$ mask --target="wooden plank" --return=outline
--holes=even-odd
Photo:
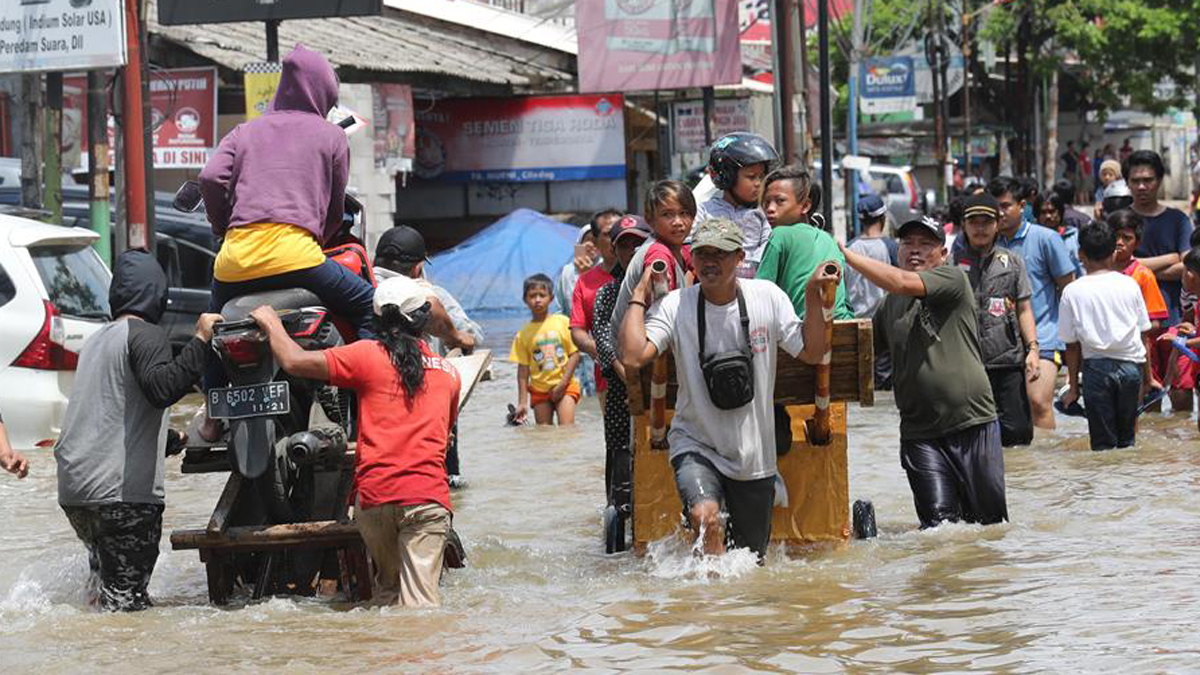
[[[864,407],[873,407],[874,403],[874,345],[873,324],[865,321],[859,324],[858,337],[858,363],[859,367],[858,378],[859,396],[858,400],[860,405]]]
[[[873,344],[869,338],[866,343],[867,350],[865,354],[861,334],[865,329],[870,337],[871,321],[863,319],[834,321],[830,395],[832,402],[873,401],[873,380],[869,391],[864,389],[860,381],[860,375],[865,367],[873,373]],[[780,350],[778,354],[776,372],[775,401],[789,405],[809,405],[815,403],[815,368]],[[640,410],[649,409],[650,369],[646,367],[640,374],[640,390],[629,389],[631,415],[638,416]],[[674,407],[678,390],[678,382],[672,355],[668,354],[669,370],[667,393],[667,404],[670,409]]]
[[[487,371],[492,359],[491,350],[481,349],[468,356],[448,357],[447,361],[454,365],[460,376],[461,384],[459,399],[459,410],[461,411],[469,399],[475,388],[482,379]]]
[[[206,531],[210,534],[219,534],[225,531],[228,522],[229,516],[235,504],[243,483],[243,479],[241,475],[235,472],[231,472],[207,526]]]
[[[339,523],[335,521],[315,521],[280,525],[244,526],[229,527],[223,534],[212,534],[202,529],[176,530],[170,535],[173,550],[204,549],[255,551],[264,551],[281,548],[324,548],[362,543],[361,536],[355,523]]]

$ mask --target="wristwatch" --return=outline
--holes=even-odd
[[[1039,346],[1040,346],[1038,340],[1033,340],[1026,344],[1027,351],[1036,351]]]

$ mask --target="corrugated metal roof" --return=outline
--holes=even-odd
[[[301,43],[324,54],[335,67],[394,73],[423,73],[448,76],[478,82],[524,87],[550,85],[558,88],[573,81],[574,74],[538,63],[447,27],[432,26],[428,20],[409,19],[401,15],[386,16],[282,21],[279,26],[280,53],[286,53],[294,44]],[[146,4],[148,29],[153,34],[179,44],[199,55],[232,69],[241,70],[246,64],[265,61],[265,24],[256,22],[165,26],[158,24],[156,2]]]

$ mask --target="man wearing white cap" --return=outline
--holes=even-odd
[[[365,340],[323,351],[305,351],[290,338],[273,309],[264,305],[251,314],[268,336],[273,354],[284,371],[296,376],[325,381],[358,393],[359,418],[356,480],[356,520],[376,566],[376,594],[405,606],[436,606],[440,602],[438,590],[446,541],[451,522],[451,507],[444,461],[450,430],[456,419],[461,382],[455,367],[431,351],[421,337],[431,311],[426,289],[411,278],[397,277],[383,281],[374,293],[375,340]]]

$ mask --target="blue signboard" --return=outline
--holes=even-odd
[[[916,96],[913,58],[909,55],[880,58],[867,58],[861,66],[862,96],[866,98],[902,98]]]

